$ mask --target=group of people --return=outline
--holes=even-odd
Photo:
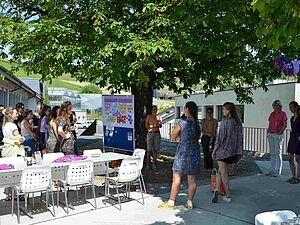
[[[206,108],[206,118],[199,123],[198,118],[198,106],[193,102],[186,102],[184,109],[184,117],[181,118],[172,133],[171,138],[178,143],[172,170],[173,170],[173,179],[170,196],[168,200],[159,205],[159,208],[164,208],[173,209],[175,201],[180,189],[181,178],[186,175],[188,182],[188,190],[187,201],[184,206],[189,209],[193,209],[193,201],[196,190],[196,176],[200,171],[200,148],[199,141],[202,131],[201,143],[203,148],[204,158],[204,167],[205,171],[210,172],[213,167],[213,160],[216,160],[218,165],[217,184],[212,196],[212,203],[217,203],[220,188],[222,184],[225,192],[223,200],[228,203],[232,202],[228,176],[228,172],[227,168],[229,164],[236,164],[242,158],[243,152],[243,134],[242,123],[236,111],[235,105],[231,102],[227,102],[222,106],[223,118],[218,129],[218,121],[212,117],[213,108]],[[276,177],[281,176],[282,162],[282,149],[284,137],[283,133],[287,126],[287,118],[286,113],[282,111],[282,106],[281,101],[277,100],[272,103],[273,111],[269,116],[269,125],[267,131],[270,152],[271,168],[265,175]],[[300,107],[297,102],[293,101],[289,103],[289,108],[293,115],[290,120],[291,126],[290,138],[288,144],[288,155],[292,177],[287,181],[293,184],[299,183],[300,171]]]
[[[287,121],[288,119],[286,113],[282,109],[282,105],[279,99],[272,103],[273,111],[269,117],[269,124],[267,132],[267,136],[269,144],[270,156],[271,162],[271,166],[270,170],[265,174],[268,176],[277,177],[281,175],[282,167],[282,151],[284,139],[283,133],[287,126]],[[290,119],[290,123],[291,127],[290,137],[288,143],[288,149],[287,149],[290,168],[291,170],[292,176],[290,179],[286,180],[292,184],[299,183],[300,173],[300,107],[296,101],[289,102],[289,109],[293,115]],[[295,165],[295,160],[297,165]]]
[[[204,167],[206,171],[210,171],[213,166],[213,160],[216,160],[218,164],[217,186],[213,193],[212,202],[215,203],[218,201],[218,193],[222,183],[225,190],[225,194],[222,199],[227,202],[231,202],[231,196],[229,184],[227,168],[228,164],[233,164],[238,162],[242,156],[243,147],[242,124],[240,119],[237,114],[236,109],[234,104],[230,102],[226,102],[223,106],[223,118],[220,125],[218,134],[217,136],[218,121],[212,118],[213,108],[207,108],[206,111],[207,116],[200,124],[198,120],[198,108],[195,102],[186,102],[184,109],[184,117],[182,117],[172,132],[171,139],[179,142],[178,143],[172,170],[173,170],[173,179],[170,196],[168,200],[159,205],[159,208],[166,208],[173,209],[175,201],[180,189],[181,178],[186,174],[188,181],[188,191],[187,200],[185,207],[189,209],[193,209],[193,201],[196,190],[196,176],[200,171],[200,147],[199,140],[202,132],[203,134],[201,139],[204,153]],[[213,148],[210,150],[210,145]]]
[[[15,108],[11,107],[4,109],[4,106],[0,106],[0,121],[1,125],[0,134],[1,141],[3,142],[2,157],[12,157],[21,156],[25,154],[24,146],[27,152],[29,150],[33,153],[39,151],[43,154],[55,152],[62,152],[66,154],[76,154],[76,147],[75,145],[76,135],[74,123],[76,122],[76,115],[72,110],[72,105],[70,101],[66,101],[60,106],[56,106],[51,109],[51,107],[46,105],[42,106],[38,105],[34,113],[31,109],[25,109],[24,104],[22,103],[18,103]]]

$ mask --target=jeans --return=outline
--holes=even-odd
[[[214,147],[215,141],[215,136],[213,139],[211,146],[211,152],[209,148],[210,146],[210,139],[212,138],[206,135],[203,135],[201,139],[201,141],[204,157],[204,168],[207,169],[213,169],[213,162],[211,154]]]
[[[274,173],[281,175],[282,167],[282,149],[284,140],[283,135],[284,134],[279,135],[275,133],[268,133],[267,136],[269,144],[270,155],[271,163],[271,171]]]

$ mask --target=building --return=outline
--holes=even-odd
[[[41,79],[37,78],[19,78],[20,80],[28,86],[45,99],[46,95],[47,86],[45,82],[41,81]]]
[[[60,106],[63,102],[68,101],[70,101],[72,104],[74,109],[76,110],[80,110],[81,108],[81,98],[78,92],[78,91],[71,90],[64,88],[48,88],[48,93],[50,106],[52,107],[56,106]]]
[[[81,108],[86,110],[90,113],[94,113],[99,112],[101,113],[102,103],[102,95],[100,94],[80,94],[81,100]]]
[[[217,91],[212,95],[205,97],[205,93],[192,94],[189,98],[185,99],[181,96],[175,97],[175,118],[178,119],[183,112],[183,107],[187,101],[194,101],[198,106],[198,118],[201,119],[205,117],[205,112],[207,107],[212,107],[214,110],[214,117],[220,121],[222,118],[222,105],[226,102],[233,102],[236,106],[239,115],[243,123],[243,126],[246,127],[267,128],[268,124],[268,120],[269,114],[273,111],[272,106],[272,102],[277,99],[279,99],[283,105],[283,109],[287,114],[290,118],[292,115],[289,110],[289,102],[294,100],[300,102],[300,83],[290,82],[288,83],[284,83],[268,85],[267,84],[268,90],[266,93],[262,88],[258,88],[257,90],[253,90],[253,98],[254,104],[247,104],[239,103],[236,99],[236,95],[233,90],[223,91]]]
[[[19,102],[20,102],[24,103],[25,107],[33,110],[35,109],[37,104],[42,103],[43,99],[44,87],[42,84],[42,89],[39,90],[41,91],[35,91],[32,87],[28,85],[20,79],[15,76],[3,67],[0,66],[0,73],[3,78],[0,82],[0,104],[4,105],[6,107],[12,106],[15,107],[15,105]]]

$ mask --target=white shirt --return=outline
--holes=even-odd
[[[18,130],[18,128],[16,124],[12,122],[8,122],[3,126],[2,130],[3,128],[3,134],[4,138],[10,138],[14,137],[13,131],[14,132],[16,130]]]

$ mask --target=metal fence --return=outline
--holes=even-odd
[[[244,150],[253,151],[261,153],[269,153],[268,143],[267,136],[267,128],[247,127],[243,127],[243,140]],[[171,134],[176,124],[172,123],[168,124],[163,124],[161,129],[160,130],[162,139],[166,140],[171,142]],[[287,154],[287,148],[288,142],[290,135],[290,129],[286,129],[283,134],[284,135],[283,154]]]

